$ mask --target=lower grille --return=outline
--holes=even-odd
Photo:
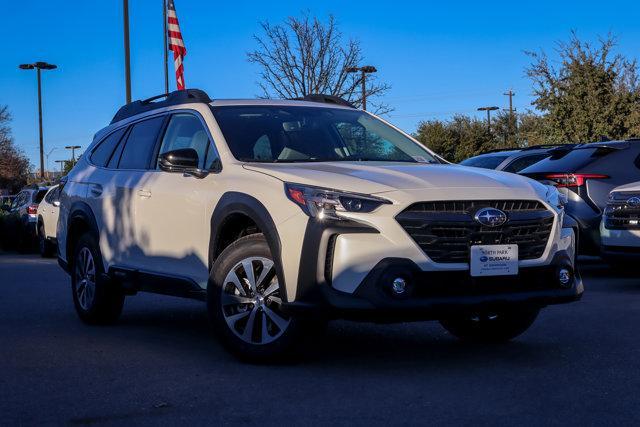
[[[607,205],[604,212],[604,222],[605,228],[613,230],[636,229],[640,229],[640,205],[630,205],[629,200],[640,197],[640,194],[634,193],[617,193]]]
[[[513,244],[518,245],[520,260],[536,259],[542,256],[548,242],[554,219],[554,214],[538,201],[527,201],[509,200],[507,201],[452,201],[416,203],[399,214],[396,219],[431,260],[440,263],[464,263],[469,262],[470,247],[474,245]],[[476,212],[484,207],[492,207],[502,210],[507,214],[508,220],[503,226],[495,227],[482,225],[473,219]]]

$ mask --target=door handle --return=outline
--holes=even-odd
[[[100,197],[103,191],[103,190],[102,186],[98,184],[90,184],[90,189],[89,189],[91,196],[96,197]]]
[[[137,191],[139,197],[146,198],[150,198],[151,196],[151,191],[141,189]]]

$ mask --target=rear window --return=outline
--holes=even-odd
[[[612,150],[593,147],[595,148],[584,148],[574,149],[567,152],[563,151],[554,153],[549,157],[533,165],[522,170],[521,172],[526,174],[531,173],[562,172],[574,172],[581,169],[600,158],[609,154]]]
[[[544,153],[542,154],[530,155],[519,158],[513,161],[507,166],[502,170],[509,172],[516,173],[532,165],[549,156],[548,154]]]
[[[463,161],[459,164],[466,166],[476,167],[490,169],[494,169],[498,167],[502,162],[506,160],[509,156],[491,155],[493,156],[479,156],[470,158]]]

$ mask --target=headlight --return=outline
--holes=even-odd
[[[556,209],[561,211],[567,203],[567,195],[563,194],[558,191],[557,187],[549,185],[547,185],[546,201]]]
[[[287,197],[295,203],[307,214],[312,217],[322,219],[334,219],[338,220],[345,219],[340,217],[339,212],[348,212],[367,213],[373,211],[383,204],[390,204],[391,202],[385,199],[367,195],[345,192],[318,187],[301,185],[290,183],[285,183],[285,190]]]

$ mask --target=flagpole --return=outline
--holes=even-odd
[[[163,0],[163,27],[164,33],[163,38],[164,44],[163,48],[164,58],[164,77],[165,93],[168,94],[169,92],[168,63],[168,42],[167,38],[168,34],[167,21],[167,5],[166,0]]]
[[[128,0],[123,0],[123,15],[124,27],[123,32],[124,38],[125,72],[125,82],[126,102],[127,104],[131,102],[131,82],[130,59],[130,51],[129,28],[129,15]]]

